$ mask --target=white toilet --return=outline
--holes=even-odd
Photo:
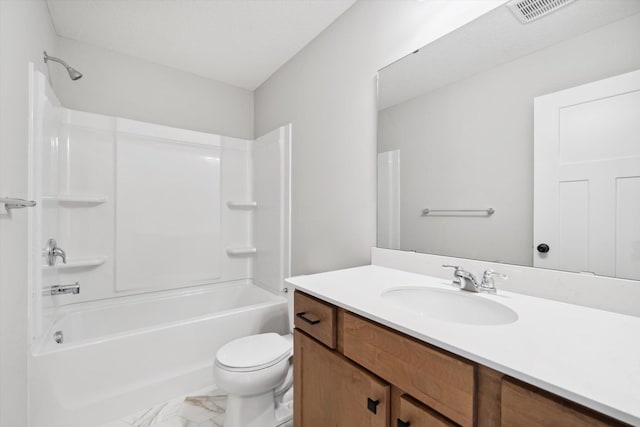
[[[223,427],[276,427],[291,419],[293,373],[292,369],[293,335],[281,335],[274,333],[266,333],[239,338],[222,346],[217,353],[214,368],[214,376],[216,384],[221,390],[228,394],[226,410]]]

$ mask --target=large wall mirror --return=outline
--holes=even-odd
[[[640,0],[577,0],[528,23],[506,4],[379,71],[378,126],[378,247],[426,253],[640,280]]]

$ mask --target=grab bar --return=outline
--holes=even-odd
[[[442,212],[440,213],[454,212],[475,213],[473,212],[484,213],[489,216],[495,213],[495,208],[479,209],[432,209],[426,208],[422,210],[422,216],[427,215],[431,213]]]
[[[5,197],[0,199],[0,204],[4,204],[6,210],[13,209],[18,209],[28,207],[32,207],[36,206],[36,202],[18,198],[9,198]]]

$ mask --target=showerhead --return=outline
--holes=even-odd
[[[74,68],[70,66],[64,61],[60,59],[55,57],[49,56],[48,55],[46,51],[44,51],[44,62],[47,63],[48,61],[52,61],[57,62],[63,65],[67,70],[72,81],[73,80],[74,81],[79,79],[84,75]]]
[[[75,81],[83,77],[83,74],[71,67],[67,67],[67,70],[71,79]]]

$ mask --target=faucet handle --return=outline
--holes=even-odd
[[[443,264],[442,267],[445,268],[451,268],[455,270],[454,273],[454,279],[452,280],[452,284],[458,287],[462,287],[462,283],[460,278],[457,273],[464,271],[464,269],[460,266]]]
[[[62,249],[58,247],[57,247],[53,249],[53,255],[58,257],[62,258],[63,264],[67,264],[66,255],[65,251]]]
[[[508,279],[508,276],[505,274],[497,272],[492,269],[489,269],[484,272],[483,278],[490,279],[494,276],[497,276],[504,280]]]
[[[66,264],[67,262],[66,255],[65,251],[61,248],[57,246],[56,239],[50,238],[47,243],[47,247],[45,248],[44,253],[47,259],[47,265],[53,267],[56,263],[56,258],[58,257],[62,258],[63,263]]]
[[[497,272],[492,269],[489,269],[484,272],[481,283],[481,287],[484,289],[491,290],[495,291],[494,275],[504,280],[508,279],[508,275]]]

